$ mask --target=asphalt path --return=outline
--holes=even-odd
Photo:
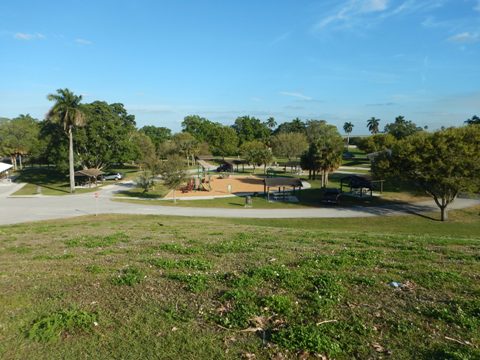
[[[344,218],[398,215],[412,213],[416,214],[433,211],[439,211],[433,201],[420,202],[420,203],[371,207],[354,206],[349,207],[333,206],[292,209],[246,209],[242,207],[236,208],[201,208],[152,205],[146,199],[145,204],[135,204],[111,200],[115,192],[124,189],[126,185],[109,185],[99,189],[98,198],[92,193],[77,195],[53,196],[40,196],[42,195],[19,197],[10,195],[18,189],[19,185],[13,184],[0,186],[0,225],[19,223],[52,219],[68,218],[85,215],[106,214],[142,214],[196,217],[243,218]],[[456,209],[480,205],[480,200],[468,199],[457,199],[448,209]]]

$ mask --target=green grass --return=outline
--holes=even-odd
[[[159,199],[164,197],[169,191],[169,190],[165,188],[162,184],[157,183],[154,188],[149,190],[148,192],[144,192],[144,190],[140,188],[136,187],[126,190],[121,191],[115,195],[122,198],[129,198],[134,197],[132,198],[151,199]]]
[[[480,207],[450,212],[451,221],[443,223],[415,215],[361,219],[213,219],[147,216],[104,215],[0,227],[0,325],[0,359],[148,358],[239,359],[254,353],[257,359],[323,357],[339,359],[393,358],[398,359],[479,359],[480,331]],[[402,289],[389,286],[392,280],[404,284]]]
[[[50,168],[27,168],[20,172],[16,180],[19,183],[23,182],[26,183],[23,187],[12,195],[26,196],[43,194],[41,195],[66,195],[70,194],[70,186],[68,176]],[[77,188],[76,191],[77,194],[92,192],[97,191],[99,187],[93,187],[91,188]]]

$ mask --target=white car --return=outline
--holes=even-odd
[[[121,180],[123,177],[121,173],[107,173],[103,175],[103,180],[113,180],[118,181],[116,180]]]

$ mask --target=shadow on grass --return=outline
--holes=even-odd
[[[160,199],[162,196],[158,194],[145,192],[139,191],[123,190],[118,192],[118,194],[122,195],[122,196],[127,198],[130,197],[148,199]]]

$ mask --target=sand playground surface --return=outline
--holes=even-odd
[[[222,179],[217,176],[213,175],[210,183],[211,191],[194,190],[183,193],[180,189],[176,190],[175,195],[176,198],[187,197],[185,198],[200,197],[225,196],[246,193],[252,193],[256,192],[260,193],[264,193],[264,186],[263,177],[258,177],[253,175],[247,176],[232,176]],[[165,199],[169,199],[173,198],[173,191],[170,191],[165,197]],[[229,192],[229,184],[230,186],[231,192]]]

